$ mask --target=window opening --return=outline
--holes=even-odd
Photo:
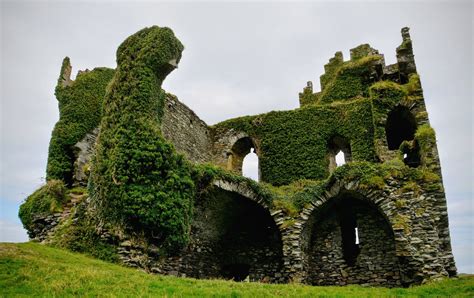
[[[251,152],[245,156],[243,160],[242,171],[242,175],[248,178],[250,178],[256,181],[260,180],[259,179],[258,170],[258,166],[259,160],[254,148],[252,148]]]
[[[344,152],[343,151],[339,151],[336,155],[335,158],[337,168],[338,167],[344,165],[346,163],[345,158]]]

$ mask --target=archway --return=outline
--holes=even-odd
[[[253,141],[250,137],[243,137],[236,141],[232,147],[228,157],[228,169],[257,181],[259,180],[259,175],[258,154],[255,145]]]
[[[334,135],[328,142],[328,146],[329,168],[329,172],[332,173],[337,167],[342,165],[352,160],[352,156],[351,149],[349,141],[345,138],[339,135]]]
[[[281,273],[283,253],[282,242],[280,232],[268,210],[256,202],[240,194],[215,187],[213,187],[202,201],[196,208],[195,225],[196,237],[202,243],[206,243],[206,253],[200,258],[207,261],[203,268],[211,273],[205,277],[213,277],[239,281],[245,280],[275,282],[281,281]]]
[[[257,155],[254,148],[253,150],[252,148],[252,152],[249,153],[244,157],[242,165],[242,175],[245,177],[252,179],[256,181],[259,181],[259,160]]]
[[[314,211],[308,224],[310,229],[309,244],[306,250],[308,261],[307,265],[308,269],[307,282],[314,285],[333,285],[360,284],[394,286],[400,285],[400,273],[398,259],[396,255],[394,235],[389,223],[375,205],[354,192],[342,191],[340,194],[326,202],[323,206]]]
[[[403,106],[398,105],[393,109],[389,112],[385,128],[388,148],[390,150],[398,150],[402,142],[406,140],[406,141],[413,140],[417,127],[415,118],[408,108]]]

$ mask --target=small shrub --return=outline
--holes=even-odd
[[[38,216],[46,216],[53,213],[62,211],[63,206],[67,201],[65,184],[60,180],[51,180],[37,190],[26,199],[19,209],[19,216],[25,228],[29,231],[33,228],[33,220]]]

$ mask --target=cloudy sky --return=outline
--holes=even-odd
[[[414,50],[432,126],[436,129],[447,197],[453,248],[459,271],[474,273],[473,246],[474,215],[473,204],[473,120],[472,88],[473,12],[472,2],[451,1],[444,2],[426,1],[383,2],[377,1],[305,2],[294,3],[276,2],[246,2],[206,3],[190,2],[166,3],[107,1],[99,3],[75,1],[58,2],[46,1],[1,1],[1,154],[0,241],[26,241],[27,237],[17,216],[18,207],[24,198],[44,182],[48,145],[51,131],[58,118],[57,102],[54,96],[54,88],[64,55],[71,58],[73,71],[100,66],[115,67],[115,50],[127,36],[148,25],[169,26],[186,47],[179,68],[168,77],[164,84],[165,90],[175,94],[210,125],[232,117],[276,110],[286,110],[298,107],[298,95],[308,80],[312,80],[317,91],[324,64],[340,49],[348,59],[350,49],[362,43],[369,43],[384,54],[387,64],[395,63],[395,49],[401,42],[400,27],[410,26]]]

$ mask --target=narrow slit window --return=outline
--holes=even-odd
[[[359,245],[360,241],[359,243],[359,236],[358,229],[356,226],[355,231],[355,244],[358,245]]]

